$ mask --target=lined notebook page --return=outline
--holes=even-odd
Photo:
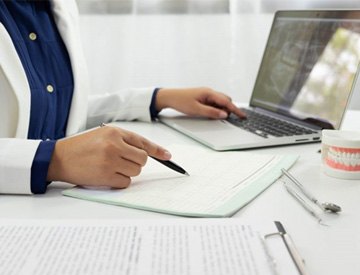
[[[116,190],[112,189],[98,190],[77,187],[64,191],[64,195],[107,203],[166,213],[190,216],[227,216],[231,215],[263,191],[281,175],[281,168],[289,168],[296,160],[296,156],[270,155],[241,152],[216,152],[203,147],[187,146],[174,146],[169,148],[172,153],[174,161],[185,169],[191,176],[186,176],[175,172],[153,160],[149,159],[140,176],[134,178],[131,185],[126,189]]]

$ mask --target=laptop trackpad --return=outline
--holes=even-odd
[[[222,145],[228,145],[243,144],[252,143],[265,139],[257,135],[251,133],[233,125],[225,120],[217,120],[203,119],[195,118],[162,118],[161,120],[166,124],[196,139],[200,139],[208,143],[221,146]]]

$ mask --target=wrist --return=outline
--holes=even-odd
[[[165,88],[162,88],[158,90],[156,98],[155,107],[158,112],[159,112],[164,109],[167,108],[171,107],[170,104],[169,100],[169,96],[168,95],[170,90]]]
[[[61,160],[60,156],[61,146],[61,141],[57,141],[59,142],[56,142],[55,146],[50,162],[48,170],[47,179],[47,181],[61,181],[62,179],[61,174],[62,176],[61,167]]]

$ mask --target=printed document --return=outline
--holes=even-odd
[[[158,275],[166,274],[177,275],[219,275],[223,274],[232,275],[274,274],[274,268],[270,262],[259,233],[257,229],[250,225],[242,224],[237,219],[210,219],[128,220],[85,220],[81,221],[59,220],[48,221],[38,220],[4,220],[0,222],[0,274],[47,275],[97,274]],[[289,272],[282,274],[297,274]],[[282,246],[285,252],[286,248]]]
[[[149,158],[149,159],[140,176],[134,178],[130,186],[125,189],[95,189],[78,187],[63,191],[64,195],[111,204],[183,216],[206,217],[224,217],[232,215],[262,192],[281,176],[281,168],[287,169],[293,165],[298,157],[293,155],[280,155],[258,154],[243,152],[216,152],[204,147],[194,146],[174,146],[169,148],[172,153],[174,161],[188,172],[190,176],[180,174]]]

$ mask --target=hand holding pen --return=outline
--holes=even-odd
[[[132,178],[140,174],[147,161],[149,156],[156,158],[170,165],[167,161],[171,160],[171,154],[165,149],[141,136],[134,133],[117,127],[106,126],[96,128],[92,130],[57,141],[52,156],[48,171],[47,178],[48,181],[62,181],[81,186],[87,186],[121,188],[125,188],[129,186]]]
[[[148,156],[155,160],[169,168],[179,173],[184,174],[188,176],[190,175],[181,167],[175,163],[169,160],[166,160],[160,159],[157,157],[150,155]],[[165,157],[169,158],[171,157],[170,153],[164,149],[160,148],[165,152],[162,153],[168,155]],[[108,126],[104,123],[103,123],[99,126],[101,127]]]

